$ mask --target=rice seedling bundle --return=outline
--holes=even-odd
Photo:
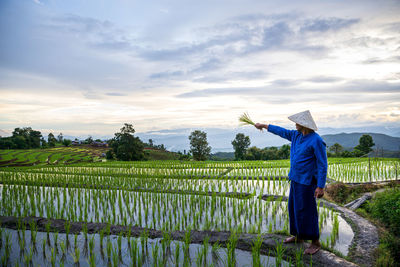
[[[251,119],[247,112],[246,112],[239,117],[239,121],[241,125],[252,125],[254,126],[255,124]]]

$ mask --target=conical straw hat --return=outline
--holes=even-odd
[[[288,119],[304,127],[317,131],[318,129],[314,120],[313,119],[311,114],[309,110],[308,110],[289,116]]]

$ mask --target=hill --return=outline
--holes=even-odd
[[[322,137],[328,146],[338,143],[346,148],[353,148],[359,144],[359,140],[362,135],[366,134],[371,135],[375,144],[375,148],[377,148],[389,151],[400,151],[400,137],[393,137],[385,134],[375,133],[341,133],[339,134],[333,134],[323,135]]]
[[[145,154],[148,160],[178,160],[180,156],[178,153],[174,152],[167,151],[163,150],[155,149],[145,148]]]
[[[234,160],[235,157],[234,152],[218,152],[210,155],[210,160],[221,161],[229,161]]]
[[[77,146],[75,147],[59,147],[44,149],[22,149],[0,150],[0,167],[11,166],[17,167],[22,166],[30,166],[42,164],[69,164],[87,162],[101,161],[102,154],[106,152],[107,148],[102,148],[87,146]]]

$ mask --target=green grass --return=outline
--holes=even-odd
[[[375,253],[376,259],[375,266],[400,266],[400,207],[400,188],[397,187],[392,190],[388,190],[381,193],[377,193],[375,197],[370,201],[364,204],[357,212],[361,215],[375,222],[379,226],[380,238],[380,244]]]
[[[145,150],[146,155],[149,159],[154,160],[175,160],[179,159],[179,154],[173,152],[158,150],[148,149],[150,150]]]

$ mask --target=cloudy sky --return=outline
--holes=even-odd
[[[282,1],[248,0],[194,1],[172,0],[157,1],[99,0],[25,0],[21,1],[1,0],[0,5],[0,130],[11,131],[16,127],[30,126],[43,132],[52,131],[73,135],[110,135],[119,130],[124,122],[132,123],[138,132],[154,131],[169,129],[206,127],[231,128],[238,127],[238,117],[246,110],[255,121],[288,125],[287,116],[310,108],[319,127],[400,126],[400,1],[324,1],[302,0]]]

